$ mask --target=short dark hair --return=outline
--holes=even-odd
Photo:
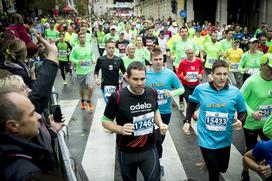
[[[60,32],[59,34],[59,38],[61,36],[65,36],[64,32]]]
[[[227,34],[231,31],[233,31],[233,30],[228,28],[228,29],[225,30],[225,34]]]
[[[112,43],[116,44],[116,41],[112,38],[111,38],[106,42],[106,46],[108,43]]]
[[[186,26],[182,26],[181,25],[180,30],[182,29],[186,29],[188,32],[188,28]]]
[[[130,77],[131,75],[131,73],[133,69],[136,70],[141,70],[139,71],[144,70],[146,74],[146,69],[144,65],[142,65],[144,64],[138,61],[134,61],[130,63],[127,69],[127,76]]]
[[[162,54],[162,52],[160,48],[155,47],[151,52],[151,58],[160,54]]]
[[[5,92],[0,93],[0,131],[5,131],[5,127],[6,121],[11,120],[15,120],[20,121],[22,118],[23,113],[21,109],[18,108],[14,102],[10,99],[10,95],[8,94],[15,93],[11,91],[7,91]]]
[[[215,69],[220,67],[229,68],[229,64],[225,61],[221,60],[216,60],[213,65],[211,71],[213,74],[215,70]]]

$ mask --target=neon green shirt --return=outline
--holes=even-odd
[[[219,42],[222,44],[222,48],[225,53],[226,51],[227,50],[232,47],[232,40],[227,41],[229,40],[225,39],[224,39]]]
[[[135,38],[137,37],[138,33],[137,29],[136,28],[132,30],[131,28],[130,31],[132,33],[132,37]]]
[[[205,41],[205,43],[204,44],[208,42],[212,42],[211,37],[208,33],[205,37],[204,35]]]
[[[187,47],[191,47],[193,48],[195,53],[199,50],[198,49],[194,41],[190,39],[186,40],[188,41],[184,41],[181,39],[177,39],[173,44],[172,49],[171,49],[175,56],[175,60],[173,64],[176,67],[178,67],[180,63],[183,59],[187,57],[185,53],[185,51]]]
[[[272,81],[267,81],[263,79],[260,75],[260,73],[258,73],[248,78],[241,88],[241,91],[245,99],[245,100],[247,107],[247,113],[248,113],[245,125],[243,126],[246,128],[252,130],[258,129],[262,129],[265,122],[268,118],[272,111]],[[263,116],[260,120],[256,120],[252,117],[252,113],[259,110],[263,112]]]
[[[263,128],[263,133],[268,137],[271,139],[272,139],[272,115],[271,113],[269,117],[265,122]]]
[[[69,51],[68,46],[66,42],[57,42],[58,54],[59,52],[58,57],[59,61],[67,62],[68,61],[68,57],[67,54]]]
[[[266,45],[269,47],[272,46],[272,40],[268,41],[266,41]]]
[[[136,56],[140,61],[141,62],[145,65],[147,64],[145,64],[145,60],[146,60],[150,62],[150,54],[149,50],[145,47],[144,47],[140,49],[136,48],[135,54],[135,58]]]
[[[196,30],[192,27],[188,29],[189,37],[191,39],[194,37]]]
[[[245,52],[242,56],[239,64],[238,71],[241,73],[247,73],[252,74],[249,72],[253,72],[253,71],[258,72],[257,70],[260,68],[260,60],[263,54],[263,53],[257,50],[255,54],[254,54],[249,53],[249,51]],[[248,69],[251,69],[252,71],[248,72]]]
[[[71,34],[67,32],[65,34],[64,40],[65,38],[65,41],[67,41],[71,44],[73,39],[76,38],[77,38],[77,34],[73,32],[71,33],[73,34]]]
[[[82,46],[77,45],[73,48],[69,58],[72,63],[76,65],[76,74],[80,75],[84,75],[89,73],[92,72],[93,72],[94,68],[93,62],[94,58],[94,54],[92,51],[92,46],[88,44],[86,44],[85,47],[80,47]],[[81,63],[80,65],[80,61],[83,61],[82,65]]]
[[[78,35],[74,37],[73,38],[71,43],[72,47],[76,47],[75,46],[80,44],[79,40]],[[92,45],[92,35],[90,33],[86,33],[86,44]]]
[[[221,43],[217,42],[216,43],[210,42],[206,42],[208,43],[205,43],[203,47],[203,51],[206,52],[207,56],[206,57],[206,61],[204,67],[207,68],[211,69],[213,64],[216,60],[219,60],[220,56],[221,55],[223,51]]]
[[[98,30],[96,34],[97,34],[97,43],[100,44],[101,44],[105,35],[105,32],[104,31],[100,31]]]
[[[117,35],[112,36],[110,33],[107,33],[104,37],[102,41],[102,44],[105,46],[107,42],[110,38],[112,38],[116,41],[120,40],[119,39],[119,36]]]
[[[198,36],[194,36],[192,39],[195,43],[197,46],[198,50],[197,55],[203,47],[205,40],[203,36],[197,37]]]
[[[124,56],[126,57],[122,58],[124,63],[125,68],[127,69],[128,65],[132,62],[136,61],[140,61],[141,62],[145,65],[145,63],[146,62],[142,61],[142,59],[136,56],[135,55],[134,59],[130,59],[128,56]]]
[[[50,39],[51,39],[55,40],[59,38],[59,34],[58,31],[54,30],[56,29],[50,30],[52,29],[46,29],[45,32],[45,38]]]

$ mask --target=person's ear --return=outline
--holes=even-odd
[[[5,127],[6,131],[13,134],[17,134],[18,132],[18,122],[15,120],[8,120],[5,125]]]

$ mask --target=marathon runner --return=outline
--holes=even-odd
[[[239,89],[227,83],[229,70],[229,65],[224,61],[218,60],[214,62],[211,70],[211,74],[213,81],[198,85],[189,99],[189,101],[184,122],[186,123],[190,123],[192,116],[198,105],[199,105],[199,117],[197,122],[198,142],[206,165],[209,173],[209,181],[219,181],[220,172],[223,173],[227,172],[229,162],[232,139],[232,133],[233,129],[240,130],[245,119],[247,112],[245,102],[242,95],[239,90]],[[239,112],[237,118],[235,118],[235,112]]]
[[[86,32],[84,31],[85,32],[80,32],[78,33],[79,41],[79,45],[77,45],[73,48],[71,53],[70,56],[70,61],[74,64],[76,65],[76,73],[79,84],[79,91],[81,102],[81,109],[86,109],[85,100],[84,98],[85,94],[86,89],[87,91],[87,103],[88,109],[92,112],[94,111],[94,107],[91,103],[91,99],[93,91],[94,81],[92,73],[93,73],[95,61],[94,59],[94,55],[92,51],[91,52],[92,48],[90,44],[86,44]]]
[[[248,78],[242,87],[241,90],[246,102],[248,115],[244,127],[244,131],[246,143],[246,151],[250,150],[257,144],[258,140],[258,136],[263,140],[269,140],[268,136],[265,136],[262,130],[265,122],[267,121],[272,111],[272,54],[266,54],[261,57],[260,65],[261,64],[260,72]],[[248,171],[245,167],[241,176],[243,181],[249,181],[249,176]]]
[[[103,127],[118,134],[116,140],[117,144],[117,150],[118,160],[123,180],[128,181],[136,180],[138,168],[142,172],[144,179],[153,181],[160,180],[160,166],[159,159],[155,144],[155,136],[154,123],[160,128],[161,134],[165,134],[167,130],[167,126],[162,122],[159,110],[158,111],[157,92],[152,88],[146,86],[146,72],[145,67],[142,63],[135,61],[128,66],[127,73],[127,78],[129,85],[125,88],[113,93],[110,97],[106,107],[102,121]],[[116,117],[116,123],[112,122]]]
[[[152,65],[151,67],[147,69],[147,78],[146,85],[152,87],[156,89],[158,94],[158,101],[159,109],[163,123],[167,125],[169,124],[171,116],[171,105],[172,107],[171,101],[171,97],[176,96],[178,96],[184,93],[184,89],[178,78],[173,71],[163,66],[163,56],[162,52],[160,48],[154,48],[152,52],[151,53],[151,61]],[[162,144],[165,138],[165,135],[161,135],[159,129],[156,129],[156,140],[159,157],[161,160],[163,149]],[[161,174],[163,177],[164,173],[164,168],[161,164]]]
[[[114,55],[115,49],[115,41],[111,38],[106,44],[106,52],[107,54],[98,58],[97,61],[94,72],[94,76],[96,84],[99,86],[101,81],[101,87],[103,94],[104,99],[107,104],[108,100],[108,99],[111,94],[119,89],[119,73],[120,69],[121,71],[124,75],[126,71],[122,58],[118,57]],[[101,80],[100,82],[99,78],[99,72],[100,68],[102,73]]]

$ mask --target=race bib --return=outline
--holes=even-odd
[[[197,82],[198,81],[198,77],[196,76],[198,76],[198,72],[187,72],[187,74],[186,75],[190,77],[190,81],[189,79],[188,82]]]
[[[68,53],[64,50],[60,50],[59,53],[60,56],[66,56],[67,54]]]
[[[253,75],[257,73],[259,73],[259,68],[252,68],[248,69],[247,73],[251,75]]]
[[[108,86],[104,86],[104,95],[107,97],[111,96],[112,93],[116,91],[116,86],[110,86],[106,85]]]
[[[206,114],[206,128],[211,131],[225,131],[227,126],[228,117],[228,113],[213,112],[207,111]]]
[[[262,116],[261,120],[266,121],[267,119],[270,115],[272,111],[272,105],[261,105],[260,104],[259,109],[262,113]]]
[[[148,134],[153,133],[154,119],[154,112],[151,112],[140,116],[134,117],[133,116],[134,132],[134,136],[139,136]]]
[[[239,63],[231,63],[230,66],[230,71],[234,72],[238,72],[238,69]]]
[[[92,63],[88,60],[87,60],[83,61],[83,63],[81,65],[81,67],[85,68],[90,66],[91,64]]]
[[[167,96],[165,91],[161,90],[157,90],[158,96],[158,105],[162,105],[167,103]]]
[[[216,60],[215,58],[209,58],[208,61],[209,64],[213,65]]]
[[[104,43],[98,43],[99,48],[104,48],[106,47],[102,44]]]

